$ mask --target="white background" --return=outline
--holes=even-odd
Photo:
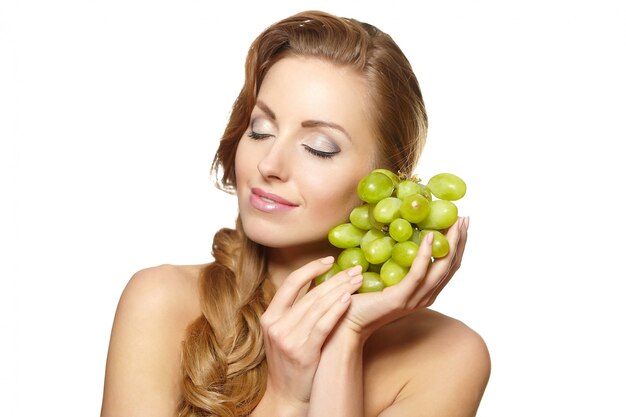
[[[0,306],[0,414],[4,416],[97,415],[100,408],[105,362],[112,320],[119,297],[130,276],[139,269],[164,263],[188,264],[208,262],[213,233],[222,226],[232,226],[236,213],[235,199],[212,188],[208,169],[233,101],[241,86],[245,53],[251,41],[266,25],[303,9],[320,9],[370,22],[392,35],[412,62],[423,89],[432,128],[418,171],[425,178],[442,171],[455,172],[468,181],[469,193],[459,203],[461,214],[471,216],[470,238],[463,266],[433,307],[466,322],[483,336],[492,351],[493,372],[478,416],[626,416],[624,341],[624,228],[623,212],[626,73],[626,15],[624,1],[441,1],[385,2],[375,1],[221,2],[218,9],[208,1],[0,1],[0,232],[2,236]]]

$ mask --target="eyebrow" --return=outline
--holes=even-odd
[[[349,134],[341,125],[331,122],[316,120],[306,120],[301,123],[302,128],[325,127],[337,130],[341,132],[352,142],[352,138]],[[260,100],[257,100],[256,105],[258,107],[269,117],[274,121],[276,120],[276,114],[271,110],[267,104]]]
[[[348,133],[341,125],[334,123],[325,121],[313,120],[302,121],[301,126],[307,128],[317,127],[319,126],[331,128],[339,131],[343,133],[347,137],[350,142],[352,142],[352,138]]]
[[[259,100],[256,103],[257,106],[269,117],[274,121],[276,120],[276,118],[275,114],[263,101]]]

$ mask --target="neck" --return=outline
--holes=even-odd
[[[307,263],[330,255],[337,256],[340,251],[333,247],[326,241],[316,243],[304,246],[285,248],[268,248],[268,271],[272,282],[276,288],[280,287],[289,274]]]

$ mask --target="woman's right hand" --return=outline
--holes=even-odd
[[[362,278],[360,266],[343,271],[321,285],[317,286],[300,298],[301,291],[307,289],[314,278],[328,270],[332,264],[334,258],[326,257],[309,263],[291,273],[278,289],[273,299],[261,319],[268,370],[267,390],[256,411],[263,416],[262,410],[280,409],[282,413],[293,415],[306,415],[314,377],[320,359],[322,347],[327,338],[350,305],[351,295],[361,286]]]

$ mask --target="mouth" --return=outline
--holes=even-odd
[[[262,189],[256,188],[251,189],[250,201],[253,207],[265,212],[283,212],[298,207],[298,204],[292,202],[277,195],[263,191]]]
[[[274,194],[265,192],[261,189],[257,188],[252,188],[251,193],[259,197],[260,199],[269,203],[276,203],[289,206],[293,206],[294,207],[299,205]]]

